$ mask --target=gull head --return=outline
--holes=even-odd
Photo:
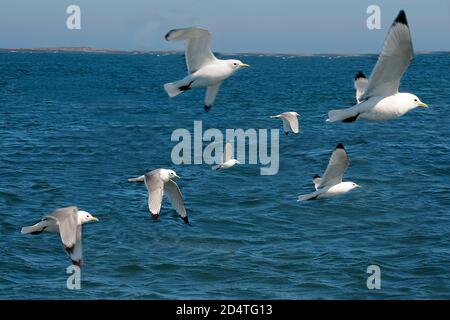
[[[80,210],[78,212],[78,224],[82,224],[90,222],[99,221],[99,219],[91,215],[89,212]]]
[[[424,103],[416,96],[412,94],[408,93],[401,93],[402,101],[403,101],[412,109],[417,107],[424,108],[428,108],[428,105]]]
[[[348,192],[352,190],[357,188],[361,188],[361,186],[353,182],[342,182],[340,185],[340,186],[344,192]]]
[[[235,60],[234,59],[230,60],[225,60],[227,65],[234,71],[239,70],[237,69],[243,68],[250,67],[249,65],[244,63],[239,60]]]
[[[167,182],[170,180],[175,178],[178,179],[180,178],[176,173],[174,170],[166,169],[161,169],[160,174],[161,179],[165,182]]]

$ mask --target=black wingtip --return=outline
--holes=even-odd
[[[164,37],[166,41],[169,41],[169,37],[170,35],[174,30],[173,29],[168,32],[167,33]]]
[[[209,112],[212,107],[212,105],[208,106],[209,105],[204,105],[204,108],[205,112]]]
[[[316,174],[313,178],[314,179],[321,178],[321,176]]]
[[[336,148],[337,149],[345,149],[343,144],[341,143],[339,143]]]
[[[394,22],[394,24],[399,23],[403,24],[407,26],[408,26],[408,24],[405,12],[404,10],[401,10],[396,18]]]
[[[190,223],[188,217],[188,216],[184,217],[181,217],[183,221],[187,224],[189,224]]]
[[[366,78],[365,74],[361,71],[358,71],[356,75],[355,76],[355,80],[361,79],[362,78],[366,79]]]

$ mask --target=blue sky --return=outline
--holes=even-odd
[[[450,0],[430,0],[426,1],[412,0],[344,0],[340,1],[326,0],[305,1],[293,0],[264,1],[260,0],[136,0],[119,1],[111,0],[41,0],[37,1],[21,0],[0,0],[0,48],[18,48],[68,46],[89,46],[114,49],[179,50],[184,47],[179,43],[168,43],[162,38],[169,29],[190,26],[207,27],[213,34],[213,51],[229,52],[334,53],[379,53],[388,28],[400,9],[405,9],[412,32],[415,50],[420,51],[450,50]],[[67,18],[66,9],[70,4],[80,5],[82,12],[82,29],[69,31],[65,24]],[[373,3],[381,7],[382,30],[369,30],[366,26],[366,8]]]

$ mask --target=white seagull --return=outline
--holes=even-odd
[[[152,217],[154,220],[158,219],[161,207],[164,191],[167,191],[171,204],[186,224],[189,224],[189,221],[182,196],[178,186],[172,179],[175,178],[179,179],[180,178],[175,171],[167,169],[156,169],[136,178],[127,179],[131,182],[145,182],[148,192],[148,207]]]
[[[358,119],[362,119],[372,121],[378,121],[398,118],[416,107],[428,108],[429,107],[416,96],[410,93],[399,93],[400,80],[407,69],[414,55],[410,32],[405,13],[402,9],[392,25],[385,41],[383,50],[379,57],[365,88],[361,86],[364,91],[361,95],[357,93],[358,104],[349,108],[337,110],[333,110],[328,113],[328,121],[333,122],[339,121],[346,122],[352,122]]]
[[[71,207],[60,208],[49,214],[44,216],[40,222],[34,225],[21,228],[21,234],[39,234],[43,232],[59,233],[63,244],[73,264],[81,267],[83,262],[82,255],[82,224],[93,221],[97,221],[99,220],[86,211],[78,210],[78,208],[74,206],[69,206]]]
[[[344,194],[356,188],[360,187],[359,185],[353,182],[342,182],[342,180],[344,173],[348,167],[349,161],[348,156],[343,145],[340,142],[337,146],[331,157],[326,170],[322,178],[318,175],[314,176],[313,181],[316,191],[309,194],[299,196],[298,201],[314,200],[316,199],[332,197]]]
[[[226,142],[224,150],[223,155],[222,163],[214,166],[212,168],[213,170],[226,169],[233,167],[236,164],[240,164],[240,162],[232,157],[233,153],[232,146],[230,142]]]
[[[283,130],[287,136],[289,132],[293,132],[294,134],[298,134],[299,132],[299,125],[298,118],[296,117],[301,116],[296,112],[286,112],[279,114],[280,115],[271,116],[271,118],[281,118],[283,122]]]
[[[213,104],[222,82],[231,76],[237,70],[244,67],[249,67],[249,65],[245,64],[238,60],[225,60],[217,59],[211,50],[211,35],[208,30],[197,28],[184,28],[182,29],[175,29],[168,32],[165,36],[166,41],[179,40],[185,40],[187,44],[186,46],[185,55],[188,72],[187,76],[181,80],[174,82],[165,84],[164,88],[170,97],[174,97],[187,90],[194,88],[207,88],[204,104],[205,111],[209,111]]]

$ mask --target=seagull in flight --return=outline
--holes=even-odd
[[[197,88],[206,88],[206,95],[204,101],[204,107],[205,111],[209,111],[213,105],[221,84],[238,70],[242,68],[249,67],[249,65],[237,60],[232,59],[226,60],[217,59],[214,55],[211,49],[211,35],[208,30],[197,28],[183,28],[169,31],[165,36],[166,41],[186,41],[185,57],[188,71],[188,75],[182,79],[174,82],[165,84],[164,89],[170,97],[174,97],[187,90]]]
[[[368,81],[366,82],[361,75],[356,79],[355,84],[357,91],[357,104],[349,108],[329,111],[327,121],[332,122],[342,121],[346,123],[353,122],[360,119],[371,121],[380,121],[394,119],[398,118],[417,107],[428,108],[427,104],[423,103],[416,95],[409,93],[399,93],[400,80],[407,69],[414,55],[410,31],[405,12],[401,10],[390,28],[381,53]]]

